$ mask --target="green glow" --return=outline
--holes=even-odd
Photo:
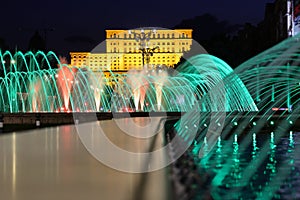
[[[258,64],[255,69],[256,69],[256,100],[258,103],[261,99],[260,98],[260,82],[259,77],[260,79],[259,75],[260,77],[259,66]]]
[[[252,159],[253,159],[257,156],[257,152],[259,148],[257,146],[256,135],[257,134],[253,133],[252,138],[252,143],[253,141],[252,146],[253,147],[252,154]]]
[[[223,152],[222,151],[222,142],[221,137],[218,137],[217,147],[216,152],[217,156],[216,167],[218,168],[222,167]]]
[[[65,111],[88,112],[108,112],[112,111],[117,112],[123,112],[123,110],[184,112],[194,109],[196,105],[198,111],[256,111],[257,108],[243,83],[237,76],[234,76],[234,83],[222,81],[234,71],[223,61],[213,56],[205,54],[197,55],[191,58],[177,68],[177,74],[173,74],[169,73],[167,68],[161,67],[152,70],[130,71],[126,74],[120,75],[109,71],[111,78],[115,84],[113,88],[109,86],[110,80],[104,76],[104,72],[100,70],[96,72],[90,71],[88,67],[78,69],[74,67],[69,67],[61,62],[53,52],[45,53],[39,51],[35,55],[31,52],[26,53],[18,52],[13,55],[7,51],[3,53],[0,50],[0,58],[2,65],[9,65],[9,71],[6,71],[7,67],[4,67],[4,77],[0,78],[0,111],[5,112],[56,112]],[[224,96],[227,92],[226,101],[224,101]],[[15,62],[3,62],[6,60]],[[221,88],[220,84],[225,84]],[[56,62],[59,66],[57,69]]]
[[[237,141],[238,137],[235,133],[234,138],[234,144],[237,144]]]
[[[293,131],[290,131],[289,138],[289,145],[290,149],[289,147],[288,152],[292,152],[294,148],[295,142],[294,143]],[[293,159],[290,160],[293,162]]]
[[[0,52],[0,58],[5,76],[0,79],[0,111],[7,112],[54,112],[63,108],[68,108],[72,111],[86,112],[91,111],[118,112],[125,107],[145,111],[186,111],[189,115],[181,117],[188,122],[183,124],[177,123],[175,126],[179,136],[183,138],[186,143],[193,144],[192,152],[195,157],[199,158],[199,153],[202,148],[204,152],[198,164],[204,166],[205,169],[213,171],[212,190],[225,186],[228,191],[225,197],[236,197],[242,194],[244,187],[252,184],[258,171],[270,175],[270,179],[263,184],[255,186],[257,197],[271,199],[278,188],[277,183],[285,179],[288,173],[294,169],[284,171],[276,168],[276,148],[280,139],[297,120],[300,112],[300,89],[299,85],[300,75],[300,65],[299,42],[295,42],[295,38],[290,38],[245,62],[234,70],[223,61],[211,55],[196,55],[178,67],[176,73],[169,73],[165,68],[162,75],[158,70],[135,72],[130,72],[121,76],[110,71],[110,75],[115,83],[115,87],[109,87],[109,81],[104,75],[102,71],[92,72],[88,69],[79,69],[75,72],[68,68],[64,70],[58,69],[50,62],[54,60],[59,63],[60,69],[64,67],[55,54],[51,52],[45,54],[41,52],[34,54],[30,52],[24,54],[17,52],[14,56],[9,52]],[[209,120],[212,113],[220,113],[226,111],[226,122],[222,131],[222,138],[230,138],[227,146],[220,136],[215,143],[211,142],[208,133],[212,132]],[[258,140],[268,122],[274,130],[263,144]],[[248,148],[250,154],[247,166],[241,166],[240,153]],[[290,133],[287,153],[293,154],[295,142],[292,131]],[[214,156],[217,156],[216,168],[210,170],[210,163]],[[191,129],[200,127],[197,133],[197,138],[192,140]],[[190,111],[201,112],[201,119],[195,119],[200,116],[190,114]],[[215,155],[209,153],[215,144],[216,147]],[[214,119],[218,127],[222,126],[218,119]],[[289,162],[292,166],[296,160],[291,158]],[[5,60],[14,62],[4,62]],[[233,182],[228,182],[228,178]]]
[[[276,86],[272,85],[272,92],[271,101],[274,102],[275,100],[275,87]]]
[[[282,184],[286,186],[285,180],[291,173],[295,173],[295,146],[294,135],[290,130],[299,118],[300,110],[300,89],[299,85],[300,75],[300,55],[299,51],[300,43],[300,35],[288,39],[249,60],[236,68],[233,72],[223,79],[226,82],[234,82],[236,76],[244,84],[255,103],[258,112],[229,112],[226,117],[227,122],[222,132],[223,138],[229,138],[233,143],[222,146],[222,153],[227,156],[223,163],[216,168],[212,169],[213,178],[211,187],[213,198],[218,199],[245,199],[250,198],[243,195],[244,190],[258,196],[251,198],[264,199],[283,198],[276,193]],[[248,152],[249,146],[252,147],[251,156],[246,166],[241,167],[237,167],[238,159],[238,153],[242,151]],[[286,146],[286,154],[292,158],[283,161],[277,162],[276,151],[284,151]],[[270,129],[268,125],[271,125],[273,130],[263,142],[259,139],[266,135],[265,131]],[[280,141],[289,133],[289,142]],[[260,182],[259,179],[267,176],[266,182]],[[229,94],[238,99],[240,97],[233,92]],[[282,149],[276,147],[283,142]],[[289,164],[292,166],[288,169],[284,166]],[[206,168],[209,168],[208,161],[206,161]],[[253,191],[247,191],[250,186]],[[215,161],[211,156],[211,162]],[[218,154],[214,156],[219,159]],[[218,150],[218,141],[216,147]],[[259,184],[255,185],[258,180]],[[222,197],[218,196],[222,193]],[[241,100],[241,105],[244,105]]]
[[[287,76],[287,106],[289,113],[291,110],[291,98],[290,91],[291,93],[290,88],[290,77],[289,79],[290,75],[290,63],[287,63],[287,74],[286,72]]]

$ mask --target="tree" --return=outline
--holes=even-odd
[[[7,44],[6,43],[5,39],[1,38],[0,39],[0,50],[3,52],[7,50],[9,50],[9,48]]]
[[[34,35],[32,37],[29,42],[29,47],[27,48],[31,51],[36,52],[40,50],[40,51],[44,51],[46,50],[46,46],[45,39],[40,35],[38,31],[36,31]]]

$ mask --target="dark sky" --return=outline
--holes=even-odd
[[[103,1],[87,0],[83,1],[55,0],[50,1],[32,0],[21,1],[19,0],[1,1],[1,20],[0,37],[4,38],[9,46],[21,49],[27,48],[29,39],[34,33],[36,29],[43,30],[51,30],[46,32],[48,49],[52,49],[59,54],[64,54],[69,51],[77,51],[81,49],[86,52],[93,49],[95,42],[101,42],[104,38],[105,29],[122,28],[135,28],[148,26],[157,27],[170,28],[181,22],[181,20],[190,18],[207,13],[214,14],[219,20],[227,20],[232,24],[249,22],[256,23],[262,20],[264,15],[265,4],[274,0],[182,0],[149,0],[145,1],[137,0],[129,1],[109,0]],[[204,32],[206,27],[202,27]]]

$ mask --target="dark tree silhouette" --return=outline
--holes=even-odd
[[[236,60],[235,52],[233,52],[232,39],[232,35],[238,32],[242,25],[231,25],[226,21],[220,21],[214,16],[210,14],[206,14],[189,19],[184,20],[173,28],[189,28],[193,29],[193,39],[194,39],[193,43],[196,42],[200,44],[207,52],[209,54],[211,54],[220,58],[227,62],[230,65],[234,65],[237,63]],[[198,53],[197,52],[187,52],[181,60],[179,64],[183,62],[186,59]],[[193,44],[191,49],[193,50],[193,46],[197,45]]]
[[[7,50],[9,50],[9,49],[8,45],[7,45],[5,40],[2,38],[0,38],[0,50],[3,52]]]
[[[207,52],[222,59],[229,64],[233,69],[247,60],[274,45],[286,38],[285,36],[275,37],[278,31],[284,32],[278,26],[278,22],[272,14],[273,7],[269,5],[268,9],[272,11],[266,14],[265,19],[256,26],[246,22],[244,25],[232,25],[225,21],[219,21],[216,17],[209,14],[206,14],[189,19],[185,19],[173,28],[189,28],[193,29],[193,39],[206,49]],[[196,53],[186,53],[179,63],[181,63],[190,56],[194,55]]]
[[[41,50],[39,51],[44,51],[46,50],[46,46],[45,39],[40,35],[38,31],[36,31],[34,35],[32,37],[29,42],[29,45],[28,50],[35,52]]]

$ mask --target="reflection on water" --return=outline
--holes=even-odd
[[[66,125],[64,126],[34,129],[29,131],[19,132],[10,134],[0,135],[0,200],[61,200],[70,199],[74,200],[91,199],[106,199],[145,200],[149,199],[162,200],[171,199],[168,192],[169,184],[167,177],[167,170],[163,169],[152,172],[144,173],[127,173],[115,170],[103,164],[94,158],[83,145],[76,131],[76,127],[72,125]],[[108,120],[99,122],[106,131],[112,141],[121,148],[128,149],[134,152],[149,152],[154,149],[160,149],[163,143],[161,131],[156,138],[142,139],[131,138],[119,129],[114,121]],[[144,167],[146,164],[137,159],[129,161],[134,167],[141,163]],[[93,137],[96,141],[98,132],[94,129],[89,129]],[[103,150],[108,156],[113,153]],[[145,124],[145,120],[141,118],[141,124]],[[138,119],[135,123],[139,123]],[[95,140],[93,144],[97,144]],[[89,134],[86,129],[86,134]]]
[[[240,138],[236,135],[232,135],[231,139],[225,140],[219,139],[213,150],[203,158],[197,160],[199,145],[195,143],[192,152],[199,167],[205,170],[198,170],[209,174],[213,177],[210,183],[210,188],[211,196],[216,199],[300,199],[300,193],[299,189],[300,187],[300,154],[298,153],[300,149],[300,132],[292,132],[285,133],[279,133],[275,132],[265,133],[254,133],[249,136],[245,136]],[[206,145],[204,140],[203,145]]]

